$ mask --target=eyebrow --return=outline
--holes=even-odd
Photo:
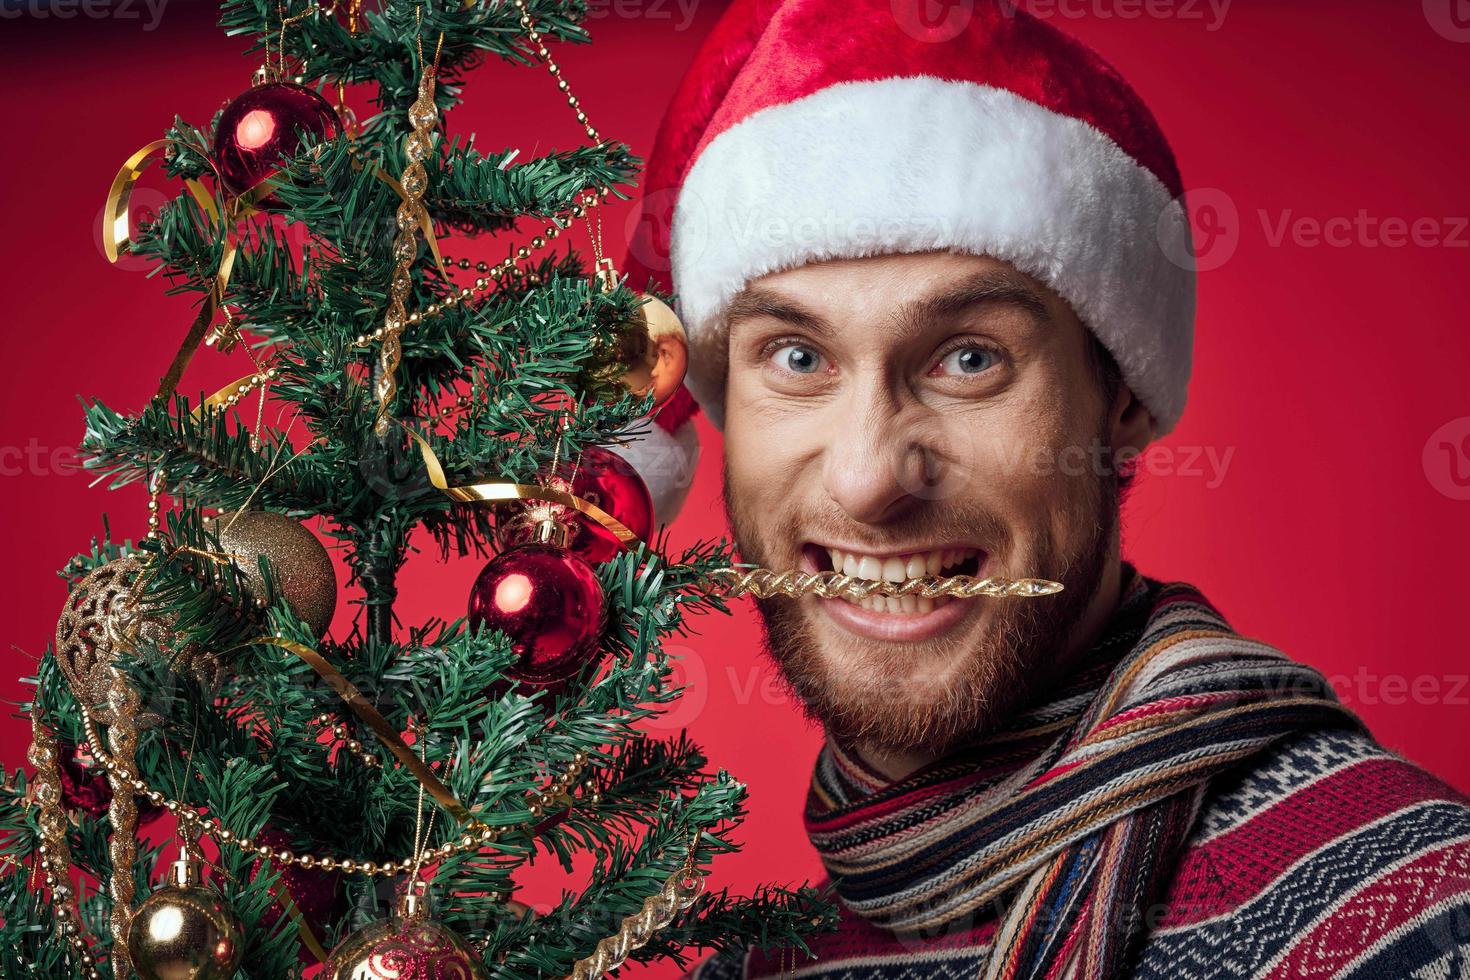
[[[957,314],[978,305],[1009,305],[1021,309],[1039,325],[1050,322],[1051,316],[1042,298],[1018,275],[1003,270],[976,274],[937,294],[908,303],[895,315],[899,324],[908,331],[916,330],[923,322]],[[726,326],[733,327],[738,321],[760,318],[771,318],[822,336],[831,335],[830,325],[822,316],[777,293],[756,286],[742,290],[732,301],[726,311]]]
[[[825,319],[794,302],[770,291],[759,288],[747,288],[739,293],[731,302],[726,312],[726,327],[733,327],[738,321],[765,317],[778,320],[823,336],[830,334],[830,327]]]
[[[1038,324],[1050,323],[1051,315],[1042,297],[1017,274],[1004,270],[978,273],[936,295],[924,298],[907,305],[900,315],[902,321],[913,323],[957,314],[977,305],[1007,305],[1017,307],[1027,314]]]

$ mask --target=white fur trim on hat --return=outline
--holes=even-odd
[[[835,84],[795,101],[759,110],[714,138],[695,161],[679,191],[671,228],[672,278],[692,342],[721,329],[725,306],[749,281],[768,273],[828,259],[941,250],[987,255],[1005,261],[1054,289],[1113,354],[1130,386],[1154,417],[1159,435],[1172,429],[1182,412],[1190,369],[1195,295],[1187,214],[1161,181],[1097,128],[992,86],[921,76]],[[723,369],[695,358],[686,384],[717,426],[723,426]]]

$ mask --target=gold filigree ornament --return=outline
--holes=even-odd
[[[220,661],[193,643],[179,648],[180,635],[170,627],[167,612],[149,607],[140,597],[146,582],[144,560],[130,554],[106,563],[85,576],[73,589],[58,620],[54,649],[55,658],[77,700],[100,722],[109,726],[117,720],[116,711],[109,702],[114,667],[140,646],[168,653],[172,667],[207,679],[218,675]],[[141,710],[135,721],[141,727],[151,727],[160,721],[157,715]]]

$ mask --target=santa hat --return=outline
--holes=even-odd
[[[727,304],[749,281],[768,273],[828,259],[941,250],[987,255],[1005,261],[1057,291],[1112,354],[1131,389],[1152,414],[1159,435],[1173,428],[1183,409],[1191,361],[1195,288],[1189,225],[1174,155],[1149,109],[1120,75],[1089,48],[1004,0],[957,5],[938,23],[924,23],[911,0],[735,0],[702,47],[667,112],[646,171],[644,201],[627,263],[633,283],[673,291],[692,346],[687,386],[716,426],[722,425],[726,353],[722,319]]]

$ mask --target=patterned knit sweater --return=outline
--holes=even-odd
[[[1292,734],[1212,780],[1163,899],[1148,915],[1131,975],[1138,980],[1245,980],[1249,978],[1351,978],[1357,980],[1446,980],[1470,976],[1470,798],[1358,730],[1322,729]],[[842,906],[839,930],[810,938],[815,960],[777,950],[709,959],[691,974],[701,980],[792,975],[823,980],[916,980],[920,978],[976,978],[987,960],[999,921],[993,915],[949,934],[923,937],[890,933]],[[1151,595],[1161,583],[1143,579]]]

